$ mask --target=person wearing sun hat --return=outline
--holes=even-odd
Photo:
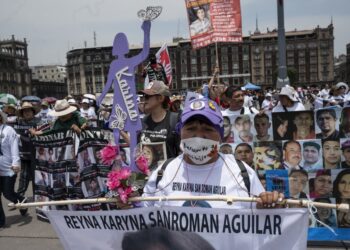
[[[258,207],[274,207],[277,200],[283,199],[283,194],[266,192],[262,186],[254,170],[245,163],[241,162],[237,163],[233,155],[226,155],[219,153],[219,146],[222,141],[224,132],[223,123],[223,118],[220,109],[214,101],[203,98],[198,99],[193,99],[187,102],[177,126],[177,130],[181,139],[181,148],[183,153],[173,159],[169,160],[154,170],[147,183],[144,189],[143,197],[158,196],[170,197],[173,196],[179,196],[208,195],[208,189],[192,189],[191,186],[197,184],[202,187],[217,187],[219,188],[209,194],[226,195],[232,195],[244,197],[248,197],[251,195],[256,195],[260,197]],[[232,206],[228,206],[225,202],[207,201],[167,201],[143,202],[143,206],[196,206],[220,208],[249,208],[252,204],[236,202]],[[181,186],[187,188],[173,188]],[[241,168],[245,171],[244,177]],[[238,164],[243,164],[240,168]]]
[[[3,107],[3,111],[7,116],[7,120],[6,124],[12,126],[17,122],[17,117],[16,112],[17,114],[17,108],[15,104],[7,104]]]
[[[30,139],[29,132],[31,129],[35,128],[40,124],[41,120],[34,116],[40,111],[38,106],[32,106],[32,103],[24,101],[21,105],[17,111],[18,123],[14,124],[14,128],[20,136],[20,147],[19,149],[21,161],[21,171],[19,181],[19,185],[17,191],[21,196],[25,196],[30,181],[32,181],[33,189],[33,196],[34,194],[34,186],[33,179],[34,181],[35,158],[35,148],[32,143]]]
[[[304,111],[305,109],[304,105],[300,102],[297,96],[297,93],[294,88],[288,85],[287,85],[283,87],[282,88],[279,94],[279,101],[277,105],[272,109],[272,112],[281,112],[300,111]]]
[[[48,114],[51,115],[57,118],[52,127],[50,131],[69,129],[73,129],[75,132],[80,133],[82,129],[86,128],[87,127],[86,122],[87,122],[85,118],[81,117],[77,111],[77,109],[75,106],[71,106],[66,99],[62,99],[64,100],[57,100],[55,104],[54,109]],[[32,135],[38,135],[43,134],[43,131],[38,131],[32,130],[30,131]]]

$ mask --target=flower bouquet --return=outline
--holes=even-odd
[[[106,195],[108,197],[119,197],[121,202],[125,204],[127,203],[129,197],[133,196],[137,196],[141,195],[144,186],[150,174],[150,171],[148,166],[147,159],[140,153],[136,158],[136,165],[141,172],[131,172],[130,168],[122,163],[121,157],[119,153],[119,146],[107,145],[100,152],[101,162],[107,165],[112,165],[112,170],[108,173],[107,186],[109,190]]]

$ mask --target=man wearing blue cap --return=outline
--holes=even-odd
[[[223,137],[223,118],[219,108],[214,101],[206,99],[193,99],[187,103],[177,127],[180,133],[181,141],[180,146],[183,152],[182,154],[158,167],[152,174],[148,182],[145,187],[143,196],[188,196],[231,195],[244,197],[255,196],[261,197],[258,207],[273,207],[277,201],[282,199],[283,195],[276,192],[265,192],[254,170],[244,163],[238,163],[232,155],[225,155],[218,152],[219,146]],[[232,207],[223,202],[215,201],[166,201],[161,203],[159,202],[145,202],[144,206],[157,206],[161,205],[176,206],[181,206],[227,208]],[[251,204],[238,202],[233,205],[234,208],[249,208]]]

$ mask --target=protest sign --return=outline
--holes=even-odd
[[[242,42],[242,24],[241,17],[240,0],[218,0],[214,1],[206,0],[185,0],[188,16],[190,33],[192,45],[193,48],[200,48],[216,42]]]
[[[122,242],[127,234],[136,231],[159,227],[175,232],[181,232],[185,234],[194,233],[216,249],[281,249],[293,249],[297,250],[306,249],[308,217],[306,209],[239,210],[235,209],[219,209],[175,207],[164,207],[160,208],[150,207],[136,209],[113,211],[80,212],[66,211],[49,211],[47,214],[65,249],[122,249]],[[156,237],[150,237],[149,242],[157,244]],[[182,249],[191,249],[191,241],[187,247]]]
[[[172,82],[172,69],[169,52],[168,51],[167,44],[163,44],[156,54],[157,62],[161,64],[163,67],[165,71],[168,83],[168,86],[171,86]]]

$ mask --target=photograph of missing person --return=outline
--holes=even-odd
[[[69,178],[66,178],[67,181],[66,186],[69,187],[73,187],[77,186],[80,182],[80,177],[79,173],[75,172],[68,172],[66,173],[68,177]]]
[[[339,131],[340,133],[339,137],[342,138],[350,138],[350,107],[348,106],[349,107],[344,107],[341,112],[339,124]]]
[[[302,169],[301,165],[302,159],[301,145],[299,141],[291,140],[287,140],[289,141],[283,141],[283,157],[282,168],[287,170],[298,169]]]
[[[100,183],[99,182],[98,177],[93,177],[95,178],[92,178],[83,182],[82,184],[82,188],[84,196],[87,197],[96,197],[100,196],[102,192]]]
[[[289,178],[288,176],[289,182],[289,192],[290,198],[298,198],[296,199],[302,198],[306,199],[307,198],[307,194],[309,194],[308,181],[308,174],[305,170],[301,169],[292,169],[289,173]]]
[[[41,147],[37,147],[36,150],[36,159],[39,161],[47,161],[48,159],[47,154],[48,156],[47,148]]]
[[[312,222],[310,226],[311,227],[325,227],[325,225],[327,225],[331,227],[337,227],[337,216],[336,211],[335,209],[318,207],[317,212],[313,215],[316,215],[314,219],[311,215],[310,217]],[[335,199],[331,198],[317,198],[312,200],[315,202],[319,202],[324,203],[335,204]]]
[[[320,109],[315,112],[316,130],[316,138],[319,139],[332,139],[337,140],[340,138],[339,125],[339,119],[341,111],[341,109],[339,108],[328,108],[324,109]]]
[[[47,150],[48,153],[47,160],[49,164],[55,163],[57,158],[56,157],[54,149],[55,148],[49,147]]]
[[[51,185],[51,177],[49,173],[43,171],[35,170],[35,184],[37,185],[50,187]]]
[[[145,157],[147,160],[150,170],[152,171],[155,169],[163,162],[167,159],[166,151],[166,147],[164,142],[162,143],[157,143],[141,144],[142,149],[142,153]]]
[[[51,181],[52,185],[52,188],[65,188],[66,186],[66,173],[56,173],[51,175],[52,179]]]
[[[350,199],[350,169],[343,169],[339,170],[332,170],[333,186],[333,197],[337,198],[338,199]]]
[[[342,153],[339,139],[324,139],[322,140],[323,160],[324,168],[327,169],[336,169],[341,167],[341,157]]]
[[[350,228],[350,211],[337,211],[337,223],[339,228]],[[350,199],[337,199],[337,204],[343,203],[348,204],[350,205]]]
[[[256,134],[255,135],[253,139],[255,141],[273,141],[272,132],[271,113],[265,114],[267,113],[262,113],[260,114],[256,114],[254,117],[254,126]]]
[[[78,153],[78,163],[80,171],[85,168],[91,166],[93,161],[91,156],[93,155],[92,148],[90,147],[87,148]]]
[[[309,177],[309,193],[311,198],[328,198],[332,197],[333,185],[332,178],[332,174],[330,169],[320,169],[322,170],[318,170],[315,172],[310,172],[308,173]]]
[[[293,136],[292,139],[295,140],[300,140],[315,139],[316,137],[315,131],[314,112],[312,111],[299,111],[295,112],[287,112],[291,114],[290,118],[292,129]]]
[[[209,8],[210,10],[210,4],[206,4],[192,8],[188,8],[188,13],[190,24],[190,33],[191,37],[192,37],[206,33],[212,30],[212,26],[210,17],[210,13]]]
[[[302,168],[308,172],[315,171],[323,168],[323,159],[322,155],[323,155],[321,143],[321,140],[307,140],[305,141],[299,141],[299,142],[302,147],[302,162],[301,164]]]
[[[222,143],[224,144],[220,144],[220,147],[219,152],[225,154],[233,154],[233,152],[234,144],[230,143],[232,144],[228,143]]]
[[[233,124],[234,143],[244,142],[248,143],[253,142],[253,136],[254,138],[252,131],[253,124],[252,119],[253,121],[253,116],[251,115],[241,115],[237,116],[232,116]]]
[[[350,169],[350,139],[348,138],[342,138],[344,139],[340,139],[341,151],[342,152],[341,159],[341,168],[345,168]]]
[[[292,129],[293,125],[291,121],[290,122],[290,117],[292,112],[285,112],[279,113],[281,112],[275,112],[277,113],[272,113],[273,134],[273,138],[276,142],[276,140],[292,140],[293,136]]]
[[[280,142],[254,142],[254,166],[255,170],[264,170],[281,169],[282,165],[282,143]]]
[[[74,160],[76,158],[75,155],[75,150],[74,145],[66,145],[65,148],[64,159],[67,160]]]
[[[233,143],[234,141],[233,132],[233,128],[230,116],[223,116],[223,120],[224,134],[223,143]]]
[[[252,145],[251,145],[247,143],[239,143],[234,145],[234,155],[237,160],[240,160],[244,162],[248,165],[253,168],[254,162],[254,155]]]

